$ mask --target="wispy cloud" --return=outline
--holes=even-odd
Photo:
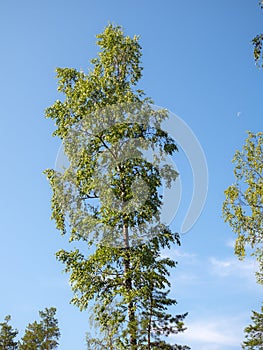
[[[244,278],[254,278],[254,275],[257,269],[257,265],[254,259],[250,258],[244,259],[246,260],[241,261],[236,258],[219,259],[211,256],[210,261],[211,267],[213,274],[215,274],[222,277],[225,277],[234,275],[235,277]]]
[[[205,350],[223,350],[235,348],[240,348],[240,345],[243,339],[243,333],[244,322],[243,318],[239,317],[227,317],[223,318],[217,317],[219,318],[208,318],[202,321],[194,321],[188,324],[188,329],[182,334],[173,336],[173,341],[183,344],[183,343],[190,346],[194,349]]]
[[[234,249],[235,244],[235,240],[234,239],[230,239],[232,240],[228,240],[226,243],[226,246],[230,248]]]
[[[192,254],[192,253],[185,252],[179,249],[175,249],[176,248],[172,249],[163,249],[161,255],[161,256],[165,258],[170,257],[168,258],[174,259],[187,258],[189,262],[189,259],[191,259],[191,261],[196,258],[196,254]]]

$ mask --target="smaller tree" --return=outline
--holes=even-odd
[[[111,350],[122,349],[120,340],[119,339],[122,328],[116,320],[119,320],[121,316],[124,322],[125,317],[123,317],[117,308],[117,303],[113,303],[104,307],[100,307],[100,312],[101,316],[99,320],[96,309],[100,306],[95,305],[90,308],[91,314],[89,318],[92,331],[92,335],[90,331],[86,333],[86,338],[87,350]]]
[[[15,341],[16,335],[17,337],[18,332],[15,328],[14,330],[10,324],[9,326],[9,321],[11,320],[11,316],[9,315],[5,317],[4,322],[0,323],[0,350],[13,350],[17,349],[17,347],[18,343]]]
[[[245,338],[247,339],[243,342],[242,347],[242,349],[251,350],[263,350],[263,305],[261,308],[261,312],[252,311],[252,314],[251,319],[254,323],[245,328],[244,332],[246,333]]]
[[[35,322],[31,323],[28,324],[27,328],[23,337],[19,343],[19,350],[35,350],[42,349],[41,346],[43,342],[43,331],[40,323],[39,323]]]
[[[58,341],[60,336],[60,333],[57,320],[55,317],[56,312],[56,308],[51,307],[39,312],[41,319],[39,323],[36,321],[28,325],[24,335],[19,345],[19,350],[47,350],[56,349],[59,345]]]

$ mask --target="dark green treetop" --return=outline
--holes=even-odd
[[[12,327],[9,323],[11,319],[11,317],[9,314],[7,317],[6,315],[4,322],[0,323],[0,350],[13,350],[17,349],[17,342],[15,339],[18,333],[18,331]]]
[[[252,314],[251,319],[253,323],[247,327],[245,329],[245,340],[242,345],[242,349],[251,350],[262,350],[263,348],[263,307],[261,307],[261,312],[252,311]]]
[[[49,350],[58,348],[59,343],[58,342],[60,335],[57,319],[55,317],[56,309],[52,307],[39,312],[40,318],[41,318],[40,322],[35,322],[28,324],[24,335],[19,343],[19,350]]]

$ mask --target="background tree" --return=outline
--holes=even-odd
[[[47,308],[43,311],[40,311],[39,314],[41,319],[39,323],[35,321],[27,326],[25,333],[19,344],[19,350],[47,350],[56,349],[59,345],[58,341],[60,336],[60,333],[57,320],[55,317],[56,309],[52,307],[53,308]]]
[[[42,325],[35,321],[33,323],[29,323],[25,331],[24,335],[19,343],[19,349],[22,350],[27,350],[25,349],[32,350],[40,350],[43,343],[44,338],[43,331],[41,326]]]
[[[13,350],[17,349],[17,341],[15,341],[16,335],[17,337],[18,331],[14,329],[13,329],[11,325],[9,325],[10,319],[11,321],[11,316],[9,315],[5,317],[4,322],[0,323],[0,350]]]
[[[260,313],[253,311],[252,310],[252,314],[251,319],[254,323],[245,328],[245,336],[246,340],[244,341],[242,345],[242,349],[253,350],[262,350],[263,348],[263,307],[261,307],[261,311]]]
[[[164,336],[168,334],[168,324],[172,332],[183,330],[182,321],[185,315],[173,317],[165,310],[176,303],[167,297],[169,268],[176,266],[172,259],[161,259],[161,249],[180,242],[177,234],[171,232],[169,228],[160,222],[161,195],[159,190],[163,179],[168,186],[178,177],[176,171],[168,165],[162,163],[167,155],[172,155],[178,148],[166,132],[161,129],[161,122],[168,116],[165,110],[156,111],[152,108],[150,99],[144,97],[143,91],[135,88],[142,74],[142,68],[140,64],[141,50],[137,37],[124,36],[122,29],[118,26],[108,25],[102,34],[97,36],[100,50],[98,57],[92,60],[93,68],[88,74],[69,68],[58,68],[59,90],[66,98],[62,101],[58,101],[46,111],[46,116],[56,121],[57,130],[53,133],[62,139],[69,166],[63,173],[49,169],[46,173],[53,191],[52,204],[52,216],[62,234],[70,233],[70,242],[83,241],[82,254],[79,248],[71,251],[60,250],[56,257],[66,265],[66,271],[70,273],[70,279],[74,295],[72,302],[81,309],[86,309],[90,302],[94,303],[95,320],[100,326],[102,333],[111,322],[115,333],[110,335],[116,349],[143,349],[145,345],[152,349],[152,337],[155,337],[153,318],[159,312],[159,322],[155,321]],[[153,161],[148,161],[142,152],[154,149]],[[147,314],[151,298],[156,301],[153,315]],[[156,296],[161,291],[165,291],[157,302]],[[114,311],[109,315],[108,310],[114,307]],[[143,337],[146,331],[148,338]]]
[[[263,283],[263,251],[262,247],[263,239],[263,132],[253,133],[249,132],[242,151],[236,151],[233,160],[235,165],[234,172],[236,181],[233,185],[229,186],[225,193],[226,198],[223,204],[223,215],[226,221],[237,235],[235,246],[235,252],[240,259],[244,258],[248,245],[252,250],[252,255],[256,257],[259,265],[259,270],[257,273],[258,282]]]
[[[241,259],[245,258],[247,247],[252,248],[252,255],[256,257],[260,269],[256,273],[257,281],[262,284],[263,282],[263,251],[262,247],[263,239],[263,146],[263,132],[256,133],[248,132],[248,136],[241,152],[237,150],[232,161],[235,165],[234,172],[236,179],[235,184],[229,186],[225,193],[226,198],[223,204],[223,215],[226,222],[228,222],[233,230],[238,236],[235,243],[235,254]],[[255,323],[245,328],[245,340],[242,345],[242,349],[263,349],[262,327],[263,315],[263,308],[260,313],[253,311],[252,321]],[[262,65],[263,53],[262,47],[263,39],[263,34],[258,34],[252,41],[254,48],[254,58],[257,64]],[[263,10],[263,0],[259,0],[259,5]]]
[[[97,306],[90,308],[90,324],[93,332],[93,336],[90,331],[86,333],[87,350],[114,350],[118,348],[118,338],[120,331],[119,325],[114,322],[117,317],[117,320],[119,315],[115,315],[117,311],[116,308],[117,304],[112,304],[112,305],[105,307],[101,319],[103,319],[103,322],[100,322],[98,319],[96,310]]]

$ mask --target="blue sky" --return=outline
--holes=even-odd
[[[241,148],[247,130],[262,131],[262,98],[263,72],[256,68],[253,59],[251,40],[256,34],[263,31],[263,14],[256,0],[188,1],[168,0],[160,1],[119,0],[77,1],[48,0],[40,2],[26,0],[21,1],[0,1],[1,54],[0,59],[1,81],[0,89],[1,109],[1,136],[0,141],[1,163],[0,231],[1,235],[0,258],[0,320],[7,314],[12,314],[12,324],[19,329],[21,337],[26,324],[38,318],[38,310],[51,306],[57,307],[62,336],[59,348],[63,350],[85,349],[85,333],[89,328],[88,315],[69,304],[71,294],[67,276],[62,273],[63,266],[55,260],[55,252],[66,245],[66,238],[59,235],[50,219],[50,205],[51,191],[42,171],[54,165],[60,141],[50,136],[54,128],[52,121],[44,119],[44,110],[58,98],[54,71],[56,67],[88,68],[90,59],[96,55],[95,35],[101,32],[109,21],[123,26],[128,35],[140,34],[143,51],[143,76],[140,85],[158,106],[166,107],[185,121],[196,135],[206,154],[209,174],[209,190],[204,210],[193,228],[182,236],[182,246],[166,253],[178,260],[178,266],[171,276],[173,284],[172,293],[178,301],[176,312],[190,312],[186,322],[189,331],[175,339],[198,350],[238,350],[243,339],[242,330],[249,321],[251,309],[259,309],[262,298],[262,288],[256,284],[253,274],[256,268],[254,261],[249,257],[242,263],[233,254],[234,235],[221,218],[221,207],[225,188],[233,182],[231,159],[235,150]],[[192,188],[192,173],[183,151],[175,157],[182,183],[182,203],[172,227],[180,232],[180,226],[191,198]]]

